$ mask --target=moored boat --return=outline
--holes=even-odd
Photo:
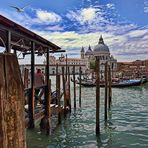
[[[120,88],[134,86],[138,86],[142,84],[142,80],[140,79],[131,79],[129,80],[125,80],[117,82],[113,82],[111,86],[114,87]],[[92,87],[96,86],[96,83],[90,80],[89,81],[83,80],[81,80],[81,85],[85,87]],[[100,87],[105,87],[105,84],[104,83],[100,83]],[[74,81],[78,84],[80,84],[80,81],[78,80]]]

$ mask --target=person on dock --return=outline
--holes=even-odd
[[[41,69],[37,69],[37,72],[35,74],[35,102],[36,106],[39,99],[39,96],[38,98],[40,91],[40,87],[44,85],[45,81],[44,83],[44,76],[42,72],[41,73]]]

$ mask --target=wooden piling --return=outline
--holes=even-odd
[[[70,75],[70,67],[68,65],[68,92],[69,90],[68,95],[69,105],[69,109],[71,113],[71,98],[70,85],[70,80],[71,82]]]
[[[66,55],[66,71],[65,76],[66,74],[65,78],[66,76],[66,80],[67,82],[68,70],[68,65],[67,61],[68,63],[67,58],[67,53]]]
[[[66,96],[67,98],[66,94],[65,84],[65,82],[66,84],[65,79],[64,73],[65,75],[64,71],[64,67],[62,67],[62,78],[63,84],[64,98],[64,116],[66,116],[66,112],[67,102]]]
[[[81,107],[81,76],[82,72],[81,71],[81,66],[79,69],[79,83],[80,81],[79,88],[79,107]]]
[[[75,66],[73,66],[73,79],[74,91],[74,109],[76,109],[76,83],[75,80],[76,82],[75,77]]]
[[[24,101],[24,89],[18,62],[16,56],[13,54],[0,54],[0,79],[1,77],[0,86],[0,135],[0,148],[24,148],[26,147],[25,138],[25,128]]]
[[[109,81],[109,110],[111,108],[112,96],[112,86],[111,88],[112,82],[111,69],[109,65],[108,77]]]
[[[97,57],[96,60],[96,135],[100,135],[100,61]]]
[[[26,67],[24,70],[24,88],[28,88],[28,77],[29,71]]]
[[[56,98],[58,106],[58,122],[60,125],[61,121],[61,108],[60,95],[61,91],[60,93],[60,76],[58,73],[56,76],[56,91],[57,95],[55,96],[58,98]]]
[[[108,64],[106,61],[105,66],[105,95],[104,108],[104,118],[106,122],[107,119],[107,112],[108,98]]]

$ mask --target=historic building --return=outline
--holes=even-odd
[[[62,67],[65,67],[66,70],[66,65],[68,65],[70,69],[70,74],[74,73],[73,72],[73,66],[75,66],[75,73],[77,74],[79,73],[79,69],[81,66],[82,74],[91,72],[90,67],[90,65],[91,61],[95,61],[95,56],[99,57],[100,59],[100,68],[102,75],[104,72],[104,67],[105,62],[109,62],[108,63],[111,67],[112,75],[113,73],[113,76],[117,69],[117,61],[110,53],[108,46],[105,44],[103,39],[101,35],[98,43],[94,48],[92,51],[90,44],[87,50],[85,51],[83,47],[82,48],[80,52],[81,57],[79,58],[69,58],[71,57],[66,58],[66,56],[62,55],[57,60],[54,56],[50,56],[49,59],[50,66],[49,69],[50,75],[55,75],[56,73],[56,64],[58,64],[58,71],[61,75],[62,71]],[[43,64],[36,64],[36,68],[40,68],[44,74],[45,72],[45,67],[46,61],[44,61]],[[29,69],[30,69],[30,65],[25,65],[23,66]]]
[[[86,61],[86,65],[88,69],[90,68],[90,64],[92,60],[94,60],[96,56],[99,57],[100,61],[100,69],[103,74],[104,72],[104,65],[107,61],[108,63],[111,67],[112,74],[114,75],[117,69],[117,61],[110,53],[108,46],[105,44],[103,39],[101,35],[98,43],[94,48],[92,51],[90,44],[87,51],[86,49],[86,52],[82,46],[81,53],[81,59],[85,59]]]

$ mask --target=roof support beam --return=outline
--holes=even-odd
[[[7,36],[6,45],[6,51],[7,53],[11,53],[11,32],[9,31],[7,31],[6,38]]]
[[[34,98],[35,100],[34,95],[35,97],[34,92],[35,92],[34,89],[34,79],[35,65],[35,53],[34,55],[35,48],[35,44],[32,40],[31,45],[31,90],[28,102],[30,103],[28,103],[29,105],[29,112],[28,110],[29,114],[29,126],[30,130],[32,128],[34,128]]]

